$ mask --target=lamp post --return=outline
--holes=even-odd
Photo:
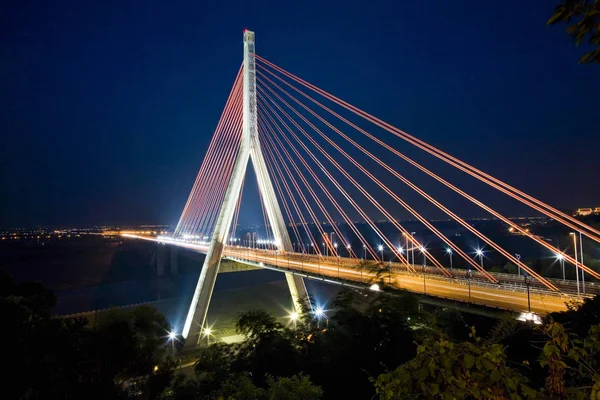
[[[558,253],[556,256],[556,257],[559,262],[561,267],[562,277],[563,281],[566,280],[565,271],[564,261],[564,257],[562,253]]]
[[[584,257],[582,243],[582,234],[580,230],[579,235],[580,255],[581,265],[584,265]],[[582,281],[582,292],[585,296],[586,291],[585,286],[585,272],[582,267],[581,273]]]
[[[405,237],[405,244],[407,251],[406,257],[407,259],[407,264],[410,263],[410,258],[408,250],[409,250],[409,240],[408,235],[405,231],[403,234]]]
[[[175,345],[174,343],[176,338],[176,334],[177,333],[170,331],[168,337],[171,342],[172,351],[172,355],[174,355],[175,351]]]
[[[530,293],[530,279],[526,273],[524,273],[524,278],[527,289],[528,308],[528,312],[531,313]]]
[[[483,262],[483,251],[481,249],[477,249],[476,252],[477,256],[479,256],[480,260],[480,265],[482,269],[484,269]]]
[[[207,338],[207,345],[210,345],[210,341],[211,329],[209,328],[205,328],[204,331],[204,333]]]
[[[363,244],[364,258],[365,261],[366,259],[366,251],[367,247],[366,244]]]
[[[452,249],[448,247],[446,250],[446,252],[449,256],[450,266],[451,271],[453,268],[453,260],[452,256],[453,254]]]
[[[577,247],[576,236],[575,232],[571,232],[570,235],[573,235],[573,241],[575,260],[575,267],[576,279],[577,291],[577,295],[580,296],[579,275],[578,256]]]
[[[520,263],[521,255],[517,253],[516,254],[515,252],[515,256],[518,262],[519,261]],[[522,275],[521,274],[521,269],[519,264],[517,265],[518,269],[518,276]]]
[[[317,327],[320,328],[320,322],[321,318],[324,314],[324,312],[323,308],[319,307],[317,307],[314,312],[316,317],[317,317]]]
[[[411,235],[413,238],[411,241],[412,243],[411,254],[413,270],[414,270],[415,261],[414,254],[414,249],[415,245],[414,240],[414,235],[417,233],[415,232],[411,232]]]
[[[337,257],[338,275],[338,280],[340,277],[340,257],[338,252],[337,251],[338,244],[336,243],[334,243],[334,247]]]
[[[467,271],[468,290],[468,297],[470,303],[471,301],[471,271],[470,266]]]
[[[289,316],[294,325],[294,330],[296,330],[296,322],[298,318],[298,313],[294,311],[290,313],[290,316]]]
[[[379,252],[380,250],[381,256],[381,261],[384,262],[383,249],[384,249],[383,245],[379,245],[378,248]]]

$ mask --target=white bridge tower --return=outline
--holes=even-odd
[[[278,251],[293,252],[292,244],[270,178],[262,152],[258,134],[255,51],[255,33],[245,29],[243,42],[244,46],[243,83],[243,128],[241,141],[230,180],[227,187],[223,203],[219,212],[208,250],[190,306],[182,333],[183,337],[188,345],[197,345],[206,321],[207,312],[219,269],[225,244],[228,237],[236,205],[238,200],[249,159],[251,159],[256,173],[260,193],[274,237]],[[287,272],[286,277],[296,311],[300,312],[300,304],[309,298],[302,278]]]

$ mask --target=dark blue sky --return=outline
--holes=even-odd
[[[0,126],[1,226],[117,224],[128,223],[175,223],[185,202],[242,57],[242,29],[247,27],[257,32],[257,52],[264,57],[360,107],[560,208],[600,205],[600,188],[598,184],[600,136],[599,110],[600,68],[576,63],[585,49],[575,47],[564,34],[564,26],[545,26],[556,1],[334,2],[289,2],[120,1],[20,1],[4,7],[0,22]]]

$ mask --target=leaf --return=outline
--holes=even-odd
[[[426,367],[424,366],[420,368],[419,373],[418,379],[422,381],[426,379],[429,375],[429,369]]]
[[[465,354],[464,359],[463,357],[463,362],[466,369],[471,369],[473,366],[475,362],[475,359],[473,355],[469,354]]]
[[[496,383],[501,379],[500,374],[497,369],[493,369],[490,375],[491,382]]]
[[[430,389],[430,391],[431,395],[435,396],[436,395],[439,393],[439,385],[434,383],[435,384],[431,384]]]

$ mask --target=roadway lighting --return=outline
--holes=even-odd
[[[477,256],[479,256],[480,260],[480,264],[482,269],[484,268],[483,263],[483,251],[481,249],[477,249],[476,252]]]
[[[564,258],[565,258],[562,253],[558,253],[557,255],[556,253],[556,258],[559,262],[561,266],[563,281],[566,279],[565,275]]]
[[[338,244],[336,243],[334,243],[334,248],[336,248],[337,250]]]
[[[576,236],[575,232],[571,232],[568,234],[573,235],[573,236],[574,256],[575,254],[574,260],[575,258],[575,271],[576,275],[577,293],[579,297],[580,295],[579,274],[578,257],[576,237]]]
[[[383,246],[381,245],[379,245],[378,248],[379,251],[383,251]]]
[[[452,271],[453,267],[453,258],[452,260],[453,253],[451,248],[449,246],[447,249],[446,247],[446,252],[449,256],[450,264],[450,268]]]
[[[211,329],[209,328],[205,328],[204,331],[204,333],[207,339],[207,345],[211,344],[210,343],[210,341]]]
[[[315,309],[314,313],[317,318],[317,327],[320,328],[320,321],[323,316],[324,316],[324,312],[323,308],[319,306]],[[328,319],[327,321],[327,326],[328,324]]]
[[[289,316],[291,320],[294,324],[294,329],[296,329],[296,321],[297,321],[299,316],[297,312],[293,311],[295,312],[291,312]]]
[[[404,254],[404,250],[402,246],[400,246],[398,247],[398,251],[400,254]]]
[[[168,336],[170,340],[174,340],[176,337],[176,333],[174,332],[169,332]]]

